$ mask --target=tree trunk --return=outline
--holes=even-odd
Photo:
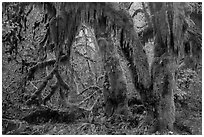
[[[156,124],[158,125],[157,130],[162,132],[170,130],[172,131],[173,129],[173,124],[175,120],[175,112],[174,97],[175,83],[175,79],[176,63],[173,58],[169,55],[164,55],[158,59],[155,59],[152,70],[153,72],[153,91],[155,106],[155,113],[156,119],[158,123]]]
[[[114,46],[112,43],[103,38],[98,40],[99,49],[102,57],[105,74],[104,88],[103,92],[104,96],[105,108],[105,113],[108,118],[114,114],[122,114],[126,116],[127,116],[128,112],[127,99],[126,92],[127,94],[127,86],[125,76],[119,61],[119,58],[116,56]]]

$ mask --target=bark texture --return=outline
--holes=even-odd
[[[103,58],[103,62],[105,74],[104,89],[103,91],[105,104],[105,113],[108,118],[114,114],[122,114],[126,115],[128,113],[127,100],[127,95],[126,97],[127,89],[127,85],[125,77],[120,64],[119,59],[114,52],[115,52],[113,44],[112,45],[110,41],[109,43],[106,39],[103,38],[98,40],[98,43],[101,55]]]

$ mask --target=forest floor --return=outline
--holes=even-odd
[[[48,120],[48,113],[47,113],[38,118],[35,114],[32,119],[29,115],[29,119],[24,119],[24,121],[20,120],[13,120],[3,119],[3,134],[7,134],[20,135],[20,134],[35,135],[87,135],[85,134],[91,135],[95,134],[102,135],[130,135],[139,134],[141,135],[150,133],[146,132],[147,127],[142,127],[137,123],[140,121],[139,117],[131,120],[124,120],[117,118],[117,120],[106,122],[108,121],[104,121],[103,117],[97,117],[98,120],[94,121],[87,120],[88,118],[83,117],[80,113],[80,118],[76,118],[71,114],[66,115],[64,121],[54,121],[51,119]],[[177,119],[174,126],[175,132],[167,134],[184,135],[202,135],[202,116],[201,111],[192,110],[188,110],[184,110],[181,112],[177,111]],[[57,115],[58,117],[62,117],[62,115]],[[155,133],[158,134],[160,133]]]
[[[101,106],[100,108],[98,105],[98,109],[91,113],[82,109],[76,108],[72,109],[56,110],[46,107],[29,109],[29,113],[25,107],[24,112],[14,112],[20,114],[20,115],[24,114],[24,116],[21,120],[17,119],[8,119],[3,117],[3,125],[2,134],[13,134],[17,135],[21,134],[34,135],[87,135],[123,135],[138,135],[151,134],[147,132],[148,127],[144,126],[141,124],[145,117],[145,113],[142,109],[141,111],[135,110],[134,106],[130,107],[131,111],[137,111],[137,114],[134,115],[134,118],[125,118],[120,116],[116,116],[112,119],[108,121],[106,120],[101,112],[103,111]],[[184,135],[202,135],[202,102],[196,101],[191,98],[187,98],[188,102],[176,102],[176,120],[174,126],[174,131],[165,134]],[[200,91],[196,96],[201,96],[202,92]],[[153,133],[156,134],[161,134],[159,133]],[[15,111],[14,109],[10,111]]]
[[[146,116],[146,112],[143,108],[138,106],[137,104],[130,106],[130,109],[133,114],[132,117],[125,118],[120,116],[116,116],[111,119],[107,120],[105,119],[102,104],[98,103],[97,107],[92,112],[77,108],[72,108],[50,109],[50,107],[45,106],[40,108],[36,107],[29,107],[25,105],[25,100],[22,96],[21,91],[15,88],[20,85],[13,83],[9,90],[3,90],[2,97],[2,134],[8,134],[19,135],[23,134],[32,135],[59,135],[63,134],[68,135],[82,135],[86,134],[90,135],[94,134],[95,135],[138,135],[153,134],[148,132],[148,126],[144,126],[143,122]],[[187,89],[182,89],[179,93],[184,93],[178,96],[181,98],[175,98],[176,112],[176,120],[174,126],[174,131],[166,134],[185,135],[202,135],[202,77],[201,79],[202,74],[196,75],[190,71],[184,71],[183,77],[180,78],[181,82],[184,86],[188,85]],[[4,66],[2,69],[4,81],[3,79],[3,89],[5,89],[4,85],[7,85],[7,79],[13,79],[12,77],[16,79],[20,78],[12,73],[7,67],[13,68],[10,66]],[[185,84],[188,83],[190,77],[191,79],[191,84]],[[198,82],[194,81],[199,78]],[[193,74],[195,78],[191,78]],[[14,88],[16,92],[13,92]],[[156,134],[161,134],[159,133],[153,133]]]

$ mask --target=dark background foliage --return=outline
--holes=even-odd
[[[64,3],[2,3],[3,10],[2,17],[2,134],[89,134],[162,134],[158,132],[154,133],[150,133],[149,130],[154,121],[144,124],[147,120],[147,107],[141,101],[142,95],[151,83],[151,79],[149,75],[152,65],[158,57],[161,59],[162,48],[165,52],[173,48],[167,44],[162,47],[162,43],[168,43],[172,30],[179,40],[175,42],[172,55],[178,58],[178,68],[175,74],[176,89],[174,92],[174,100],[176,108],[174,127],[174,132],[168,132],[164,134],[202,134],[202,44],[202,3],[186,3],[181,9],[181,11],[174,11],[180,16],[185,17],[184,21],[180,18],[174,22],[181,24],[180,28],[169,29],[167,24],[163,24],[162,19],[165,20],[165,15],[159,13],[151,3],[141,3],[138,9],[137,3],[121,3],[99,6],[96,4],[91,5],[87,4],[75,4],[71,3],[65,8],[67,12],[76,11],[75,13],[70,13],[65,25],[62,20],[58,25],[61,33],[57,37],[57,43],[64,42],[60,48],[62,53],[54,53],[59,50],[53,43],[56,34],[52,32],[50,38],[46,36],[51,27],[50,23],[54,9],[61,11]],[[127,118],[117,115],[107,121],[104,116],[104,100],[102,92],[104,80],[103,76],[105,72],[97,44],[97,38],[101,36],[108,36],[114,43],[115,50],[127,84],[127,96],[129,108],[132,116]],[[29,106],[28,100],[33,97],[42,85],[44,79],[52,70],[55,66],[55,60],[62,60],[58,68],[59,73],[63,82],[69,85],[69,92],[63,92],[67,88],[58,87],[56,82],[57,74],[47,82],[40,93],[46,105],[39,104],[40,101],[33,99]],[[77,28],[74,26],[79,22],[70,23],[75,17],[84,17],[79,20],[83,23]],[[36,71],[32,75],[28,75],[32,67],[41,63],[41,67],[37,67]],[[136,28],[136,34],[129,30],[133,26]],[[131,73],[130,66],[134,69],[135,74]],[[79,9],[83,9],[79,16],[77,16]],[[42,62],[47,62],[53,65],[42,64]],[[164,5],[160,10],[166,10]],[[67,54],[69,54],[69,61],[67,61]],[[131,61],[133,55],[137,56]],[[173,51],[178,48],[179,52]],[[100,27],[96,25],[97,23],[101,25]],[[63,32],[66,27],[67,32]],[[169,10],[172,6],[169,4]],[[89,22],[88,26],[85,22]],[[136,74],[137,78],[133,78]],[[105,17],[106,22],[103,22]]]

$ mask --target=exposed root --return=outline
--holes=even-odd
[[[59,84],[58,83],[57,81],[55,84],[50,87],[51,89],[50,94],[46,96],[43,100],[43,101],[44,106],[49,99],[50,101],[51,96],[54,94],[57,89]]]
[[[76,54],[81,56],[87,60],[91,61],[91,62],[95,63],[98,62],[94,60],[87,56],[86,56],[78,51],[75,51]]]
[[[102,91],[100,90],[102,90],[100,87],[96,86],[91,86],[87,88],[82,91],[78,94],[78,96],[81,95],[86,91],[91,89],[99,91],[98,90]]]
[[[48,61],[39,62],[35,65],[28,69],[27,78],[28,81],[32,79],[34,77],[34,73],[38,70],[44,68],[48,66],[54,65],[56,63],[56,59],[52,59],[54,60],[46,60]],[[68,55],[62,55],[64,56],[60,57],[60,62],[64,62],[68,59]]]
[[[37,103],[38,105],[42,103],[41,101],[42,101],[40,93],[41,95],[41,93],[45,88],[48,82],[48,80],[52,79],[55,72],[55,68],[54,68],[49,75],[45,77],[42,83],[39,88],[38,87],[35,93],[34,91],[34,93],[29,100],[26,101],[27,106],[28,105],[35,104]]]
[[[39,88],[37,88],[36,92],[33,94],[29,100],[27,100],[26,104],[29,105],[35,104],[40,105],[43,103],[43,104],[47,104],[46,103],[51,97],[55,92],[57,89],[57,88],[61,86],[62,87],[67,90],[69,90],[69,87],[67,83],[63,81],[63,80],[60,75],[57,69],[57,67],[56,67],[49,73],[51,74],[47,74],[49,75],[45,77],[42,83]],[[52,85],[51,88],[50,94],[43,99],[43,100],[42,102],[41,95],[42,91],[44,90],[48,82],[48,81],[52,79],[54,75],[56,76],[57,80],[55,83],[55,84]]]
[[[61,85],[64,89],[69,90],[69,87],[67,83],[63,80],[58,71],[56,71],[55,74],[56,77],[58,82],[60,85],[60,87]]]

